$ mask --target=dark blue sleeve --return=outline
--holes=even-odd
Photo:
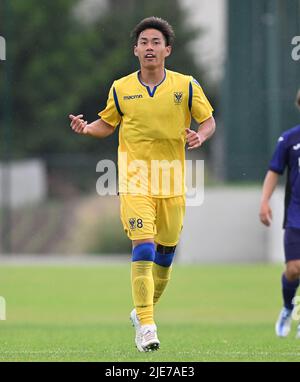
[[[279,174],[283,174],[286,166],[287,165],[288,153],[286,138],[283,136],[279,138],[275,151],[269,165],[269,170],[270,170]]]

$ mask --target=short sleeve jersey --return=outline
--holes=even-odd
[[[287,177],[285,195],[285,205],[284,228],[300,228],[300,125],[285,131],[279,139],[274,153],[269,166],[270,170],[282,175],[287,167]]]
[[[165,76],[161,83],[151,89],[140,81],[139,72],[133,73],[114,82],[110,90],[106,108],[99,113],[100,118],[114,127],[120,126],[119,135],[118,161],[119,175],[119,193],[141,194],[140,193],[155,197],[170,197],[183,195],[185,191],[184,179],[185,173],[185,150],[186,136],[185,129],[190,127],[192,117],[200,124],[211,117],[213,110],[200,85],[192,76],[185,75],[165,69]]]

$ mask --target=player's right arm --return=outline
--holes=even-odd
[[[83,115],[82,114],[75,116],[71,114],[70,113],[69,117],[71,121],[70,126],[75,133],[92,136],[98,138],[104,138],[110,135],[114,132],[115,128],[101,119],[96,120],[88,125],[88,122],[83,119]]]
[[[278,182],[279,174],[273,171],[269,170],[266,175],[264,182],[262,191],[262,195],[260,207],[260,212],[259,214],[260,220],[264,225],[269,226],[271,225],[272,219],[272,210],[270,206],[270,200],[273,193],[276,187]]]

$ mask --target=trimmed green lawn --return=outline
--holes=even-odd
[[[296,322],[293,323],[293,331],[288,339],[277,339],[274,334],[274,324],[281,306],[280,275],[283,267],[266,265],[222,266],[184,266],[175,264],[171,282],[156,309],[156,321],[162,348],[157,352],[147,354],[139,353],[134,346],[134,331],[129,322],[129,313],[132,308],[130,281],[130,265],[76,266],[2,266],[0,270],[0,295],[6,299],[6,321],[0,321],[0,361],[7,361],[271,361],[300,361],[300,341],[295,339]]]

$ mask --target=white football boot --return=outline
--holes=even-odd
[[[155,324],[151,325],[141,325],[138,317],[136,313],[136,309],[133,309],[130,314],[130,319],[135,329],[136,333],[135,338],[135,342],[137,349],[141,352],[147,352],[151,351],[158,350],[160,345],[160,342],[157,337],[157,329]]]
[[[287,337],[291,329],[292,321],[292,310],[286,309],[288,308],[283,307],[280,313],[277,321],[275,327],[275,331],[277,336],[280,337]]]
[[[158,350],[160,346],[160,342],[157,336],[157,328],[155,324],[151,324],[153,325],[145,325],[141,326],[141,345],[142,351],[147,352]]]
[[[136,309],[133,309],[130,314],[130,319],[132,323],[132,325],[135,329],[136,332],[135,337],[135,343],[138,350],[142,352],[144,351],[141,346],[141,326],[139,320],[136,313]]]

